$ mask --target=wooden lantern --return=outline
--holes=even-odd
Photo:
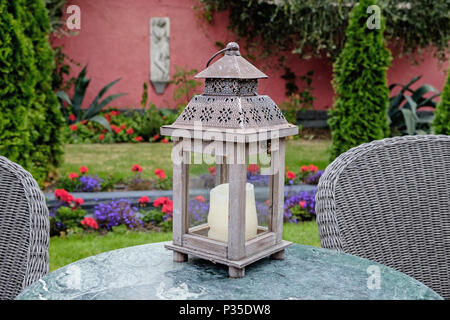
[[[232,42],[224,49],[214,55],[207,64],[207,68],[198,74],[195,78],[205,78],[205,93],[193,97],[174,124],[161,127],[161,135],[170,136],[174,142],[172,154],[173,168],[173,243],[165,246],[174,252],[174,261],[181,262],[187,261],[189,255],[229,266],[229,275],[236,278],[244,276],[246,266],[269,255],[272,259],[284,259],[284,248],[292,243],[282,240],[284,199],[285,137],[298,134],[298,127],[287,122],[277,105],[267,96],[257,94],[258,79],[268,77],[243,58],[239,52],[239,46]],[[193,153],[215,159],[215,187],[210,191],[208,222],[191,227],[189,220],[188,203],[190,196],[190,167],[194,161]],[[256,164],[265,155],[265,172],[267,184],[266,216],[267,226],[261,226],[256,222],[259,217],[255,204],[254,196],[260,188],[247,181],[248,163]],[[221,52],[225,52],[224,56],[208,67],[210,61]]]

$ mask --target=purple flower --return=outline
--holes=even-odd
[[[317,185],[321,176],[323,175],[324,171],[325,170],[320,170],[307,176],[306,181],[307,184],[313,184]]]
[[[188,201],[188,213],[189,217],[190,225],[198,225],[198,224],[206,222],[209,211],[209,202],[205,201],[205,202],[197,200],[198,199],[193,199]]]
[[[298,223],[298,217],[306,220],[310,219],[316,215],[315,210],[315,198],[316,188],[314,188],[312,192],[308,191],[294,192],[288,188],[285,192],[284,217],[288,222]],[[298,210],[300,206],[300,201],[304,201],[306,204],[304,208],[306,215],[311,215],[311,217],[303,217],[296,215],[298,214],[293,214],[293,210],[297,209]]]
[[[104,180],[100,178],[96,175],[97,176],[91,176],[85,175],[87,176],[82,176],[79,178],[80,182],[80,185],[78,186],[76,191],[87,192],[92,192],[101,191],[101,184]]]
[[[112,227],[124,224],[129,228],[134,228],[140,225],[144,225],[144,223],[137,217],[138,209],[130,204],[132,203],[125,199],[121,199],[117,201],[113,201],[106,203],[100,203],[94,207],[94,216],[98,223],[100,227],[104,227],[111,231]]]

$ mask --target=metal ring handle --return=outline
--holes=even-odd
[[[227,51],[230,53],[227,53],[233,55],[231,54],[239,55],[240,57],[239,46],[238,44],[234,42],[229,42],[226,47],[215,53],[208,61],[206,65],[206,69],[207,68],[213,59],[218,55],[223,52]],[[234,52],[234,53],[231,52],[235,51]]]

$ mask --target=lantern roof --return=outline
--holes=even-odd
[[[273,100],[268,95],[257,95],[258,78],[267,78],[267,76],[250,63],[240,56],[238,44],[231,42],[224,48],[211,57],[207,64],[207,68],[198,74],[195,78],[205,78],[205,89],[204,93],[193,97],[173,124],[161,127],[161,134],[174,137],[188,137],[191,131],[199,129],[204,132],[219,133],[230,133],[247,136],[263,131],[267,132],[271,131],[278,132],[280,137],[298,134],[298,127],[287,122],[282,112]],[[224,56],[210,66],[208,65],[218,54],[225,52]],[[223,139],[216,137],[217,140]]]
[[[207,68],[196,75],[195,78],[212,78],[235,79],[252,79],[267,78],[267,76],[240,55],[238,43],[230,42],[226,47],[215,54],[207,63]],[[223,52],[225,52],[224,56],[209,66],[209,64],[216,56]]]

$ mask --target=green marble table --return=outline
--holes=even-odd
[[[285,261],[263,259],[247,267],[245,277],[238,279],[228,278],[228,267],[191,257],[187,263],[176,263],[172,261],[172,252],[165,249],[163,243],[155,243],[106,252],[73,263],[48,274],[34,283],[18,296],[18,299],[244,299],[416,299],[442,299],[439,295],[421,283],[404,274],[374,262],[354,256],[330,250],[295,244],[286,249]],[[379,272],[379,281],[373,282],[373,270]]]

